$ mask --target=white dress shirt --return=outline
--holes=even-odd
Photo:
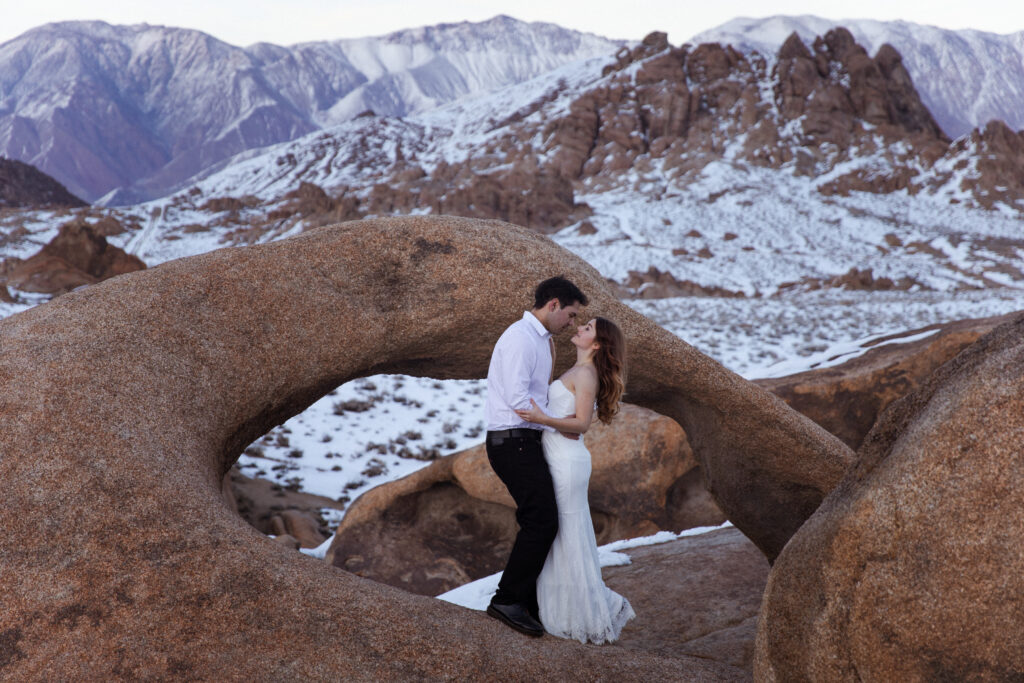
[[[552,369],[551,334],[531,311],[525,311],[522,319],[509,326],[497,341],[492,354],[487,377],[487,396],[485,406],[485,415],[488,431],[516,428],[551,429],[538,424],[525,422],[515,413],[514,409],[529,409],[531,397],[543,411],[547,412],[547,393]]]

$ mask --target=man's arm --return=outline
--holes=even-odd
[[[536,350],[516,339],[507,348],[502,350],[499,360],[499,369],[504,398],[510,407],[514,410],[530,406],[530,398],[529,389],[532,369],[536,366]]]

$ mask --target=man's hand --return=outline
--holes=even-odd
[[[561,432],[560,430],[559,434],[568,439],[574,440],[578,440],[581,435],[577,433],[567,432]]]

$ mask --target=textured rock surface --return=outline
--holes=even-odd
[[[1024,317],[1018,317],[991,332],[933,374],[920,389],[890,406],[865,441],[857,464],[788,544],[770,573],[758,628],[755,672],[759,680],[1019,680],[1024,667],[1020,636],[1024,615],[1021,597],[1024,592],[1024,470]]]
[[[481,445],[442,459],[408,477],[373,488],[352,504],[340,525],[329,552],[329,562],[375,580],[426,595],[437,595],[461,584],[502,570],[517,532],[513,500],[488,463],[485,449]],[[682,430],[673,420],[627,404],[609,427],[597,424],[584,436],[593,461],[589,495],[598,543],[646,535],[661,529],[680,530],[697,526],[720,524],[725,518],[701,485],[699,469]],[[695,469],[696,478],[684,476]]]
[[[306,513],[296,510],[284,510],[270,518],[270,524],[272,531],[275,535],[288,535],[295,538],[302,548],[314,548],[320,546],[328,537],[321,529],[316,519]]]
[[[756,380],[757,384],[777,395],[795,409],[812,419],[852,448],[857,449],[884,409],[893,401],[911,392],[923,383],[935,370],[996,326],[1016,316],[1012,315],[966,320],[914,330],[873,341],[868,352],[841,365],[774,379]],[[936,330],[934,334],[923,339],[908,342],[904,339],[929,331]]]
[[[685,537],[673,542],[623,551],[631,557],[631,565],[607,567],[603,572],[607,585],[629,599],[638,615],[624,630],[617,644],[623,648],[669,654],[689,654],[734,665],[748,671],[752,670],[757,617],[769,569],[768,562],[753,544],[735,529],[724,529],[693,537]]]
[[[848,449],[818,426],[615,300],[597,272],[548,240],[511,225],[462,219],[420,217],[364,221],[316,230],[290,239],[242,249],[225,249],[119,276],[0,321],[0,508],[13,511],[0,542],[0,639],[5,645],[0,674],[16,679],[183,678],[309,679],[482,678],[508,670],[525,679],[577,677],[695,680],[730,678],[736,669],[685,656],[676,659],[521,636],[488,617],[354,576],[280,547],[253,529],[228,507],[221,493],[223,476],[245,446],[345,381],[373,373],[427,374],[441,378],[483,376],[494,340],[521,312],[539,278],[564,272],[593,297],[589,312],[619,320],[632,347],[629,399],[672,417],[685,429],[717,500],[736,526],[773,556],[839,479],[851,457]]]

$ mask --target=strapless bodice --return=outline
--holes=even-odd
[[[575,414],[575,396],[565,385],[560,379],[557,379],[549,385],[548,394],[548,413],[557,417],[562,417]]]

